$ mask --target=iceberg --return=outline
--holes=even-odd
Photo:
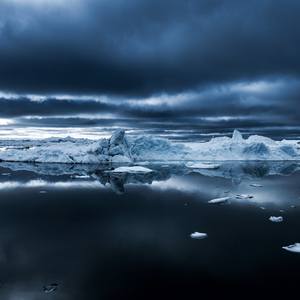
[[[287,246],[282,247],[283,249],[288,251],[296,253],[300,253],[300,243],[295,243],[295,244]]]
[[[205,233],[195,232],[191,234],[190,233],[190,237],[194,239],[203,239],[207,237],[207,234]]]
[[[219,164],[204,161],[284,161],[295,161],[300,160],[300,153],[299,146],[296,141],[275,141],[266,137],[255,135],[244,138],[240,132],[236,130],[233,133],[232,137],[222,137],[212,138],[210,141],[202,143],[182,143],[172,142],[165,138],[159,138],[147,135],[133,136],[127,136],[124,130],[118,128],[109,139],[90,140],[86,139],[64,138],[53,138],[35,141],[25,140],[1,140],[0,145],[1,149],[0,154],[0,161],[11,162],[53,163],[76,164],[108,164],[112,163],[127,164],[146,161],[181,161],[183,162],[190,161],[186,167],[198,170],[215,170],[219,168]]]

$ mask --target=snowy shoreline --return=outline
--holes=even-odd
[[[40,163],[90,164],[117,163],[123,163],[127,164],[144,161],[256,161],[277,161],[292,160],[296,161],[300,160],[300,145],[298,141],[275,141],[266,137],[254,135],[244,139],[239,131],[235,130],[231,138],[227,137],[222,137],[212,138],[209,142],[194,143],[192,146],[187,144],[170,142],[169,140],[145,135],[134,137],[127,137],[124,130],[120,129],[115,131],[109,139],[91,140],[68,138],[64,138],[58,139],[54,138],[37,141],[26,141],[22,146],[22,143],[15,144],[11,141],[3,142],[0,151],[0,161]]]

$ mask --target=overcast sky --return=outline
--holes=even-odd
[[[123,126],[133,128],[195,129],[210,129],[216,131],[226,128],[297,128],[300,118],[299,100],[300,92],[300,2],[289,0],[220,1],[216,0],[73,0],[0,0],[0,126],[59,126],[64,127]]]

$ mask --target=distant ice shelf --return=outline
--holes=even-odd
[[[179,143],[172,142],[166,139],[143,135],[134,137],[126,135],[124,130],[120,129],[115,131],[110,139],[91,140],[85,139],[63,138],[62,139],[54,138],[36,141],[24,140],[25,141],[1,140],[0,161],[45,163],[93,164],[108,163],[121,163],[130,164],[135,162],[148,161],[188,161],[187,167],[197,170],[202,169],[219,169],[219,164],[206,163],[205,161],[231,161],[242,160],[249,161],[258,160],[262,161],[267,160],[271,161],[300,160],[300,146],[298,141],[275,141],[266,137],[253,135],[245,139],[239,131],[235,130],[231,138],[227,137],[222,137],[212,138],[209,142],[189,144]],[[204,161],[201,163],[192,163],[196,161]]]

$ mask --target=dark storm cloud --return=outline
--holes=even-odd
[[[26,123],[31,122],[36,124],[53,125],[68,126],[72,125],[83,126],[108,125],[109,122],[113,123],[124,124],[124,120],[131,124],[138,121],[149,124],[156,122],[164,123],[168,122],[187,123],[191,124],[196,122],[221,124],[235,121],[244,122],[244,126],[255,123],[259,126],[269,126],[271,122],[275,125],[298,125],[300,114],[297,108],[300,95],[300,80],[288,79],[284,80],[253,82],[252,83],[238,82],[225,85],[211,86],[192,92],[172,95],[161,94],[145,98],[110,98],[105,97],[77,98],[69,96],[37,99],[31,96],[15,97],[9,96],[0,98],[0,118],[40,117],[44,118],[28,118]],[[112,122],[112,118],[117,118],[116,122]],[[108,117],[108,120],[103,120],[103,117]],[[60,122],[56,117],[61,116]]]
[[[40,93],[107,94],[138,95],[148,95],[161,92],[171,93],[188,90],[208,84],[215,84],[238,80],[252,80],[258,78],[277,78],[283,75],[300,76],[300,33],[299,18],[300,2],[289,0],[270,1],[266,0],[246,1],[235,0],[227,1],[209,0],[205,1],[153,0],[110,0],[38,1],[3,0],[0,5],[0,89],[15,92]]]
[[[54,98],[48,98],[44,100],[40,101],[34,101],[26,97],[22,97],[14,99],[4,98],[0,98],[0,117],[10,117],[31,116],[64,115],[70,115],[83,113],[108,112],[112,112],[116,110],[117,106],[112,105],[101,102],[88,100],[78,100],[75,98],[71,100],[61,100]]]

